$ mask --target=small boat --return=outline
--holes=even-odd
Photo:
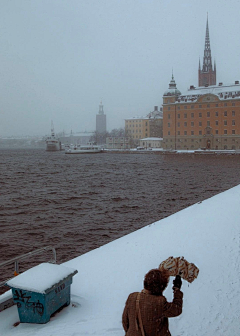
[[[89,144],[91,145],[83,145],[70,147],[70,148],[65,150],[65,154],[87,154],[102,153],[103,151],[103,149],[99,146]]]
[[[61,144],[60,140],[56,137],[54,130],[53,122],[51,122],[51,136],[49,137],[47,137],[46,142],[46,151],[57,151],[61,150]]]

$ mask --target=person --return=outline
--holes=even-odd
[[[122,317],[122,324],[127,336],[171,336],[169,329],[168,318],[179,316],[182,312],[182,303],[183,293],[180,291],[182,283],[180,275],[177,275],[173,282],[173,294],[174,296],[173,301],[169,303],[163,295],[163,292],[167,286],[169,281],[169,277],[168,272],[157,269],[152,269],[145,275],[144,282],[144,288],[140,293],[136,292],[130,294],[126,302]]]

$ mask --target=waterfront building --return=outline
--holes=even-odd
[[[163,139],[162,138],[154,137],[149,137],[151,138],[146,138],[140,139],[139,144],[139,146],[147,149],[148,148],[152,149],[153,148],[162,148],[162,143]]]
[[[129,137],[107,137],[106,140],[106,148],[109,149],[129,149],[130,147],[131,142]]]
[[[163,135],[163,116],[162,109],[158,110],[158,106],[154,106],[154,110],[146,115],[145,117],[136,117],[125,119],[125,131],[128,136],[133,140],[135,144],[139,144],[139,140],[142,138],[153,137],[157,137],[161,138]]]
[[[219,150],[234,149],[232,150],[240,149],[240,88],[239,81],[235,81],[235,83],[230,85],[225,85],[221,82],[216,86],[216,64],[212,67],[209,31],[207,19],[204,56],[202,69],[200,69],[200,62],[198,73],[199,88],[191,85],[187,92],[181,93],[177,88],[173,75],[168,88],[164,93],[163,98],[163,149],[183,150],[196,149],[210,149]]]
[[[240,149],[240,85],[238,81],[231,85],[224,85],[220,83],[216,86],[212,86],[196,88],[192,85],[188,91],[182,94],[177,90],[174,91],[170,89],[165,92],[163,98],[163,148],[168,149],[196,149],[200,148],[221,150],[226,149]]]
[[[106,132],[106,115],[104,113],[102,102],[100,102],[99,109],[99,111],[97,115],[96,116],[96,133],[101,134],[107,133]]]

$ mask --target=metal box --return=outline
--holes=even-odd
[[[70,303],[70,287],[72,283],[72,276],[78,271],[64,266],[45,263],[37,266],[8,281],[7,285],[12,288],[13,302],[17,304],[20,322],[31,323],[47,323],[50,319],[51,315],[63,306],[68,306]],[[34,279],[31,279],[34,273],[38,279],[37,284],[34,284]],[[24,280],[25,278],[26,285],[24,285]],[[20,279],[22,275],[24,278]],[[42,283],[40,282],[42,277]],[[44,265],[44,267],[40,266]]]

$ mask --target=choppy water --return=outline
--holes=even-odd
[[[51,245],[56,248],[58,263],[68,260],[100,246],[158,220],[199,201],[203,200],[240,183],[240,156],[218,156],[170,155],[166,156],[152,153],[144,154],[117,154],[109,153],[90,155],[66,155],[62,152],[49,153],[41,149],[18,149],[7,150],[0,150],[0,262],[44,246]],[[19,265],[24,269],[26,262]]]

